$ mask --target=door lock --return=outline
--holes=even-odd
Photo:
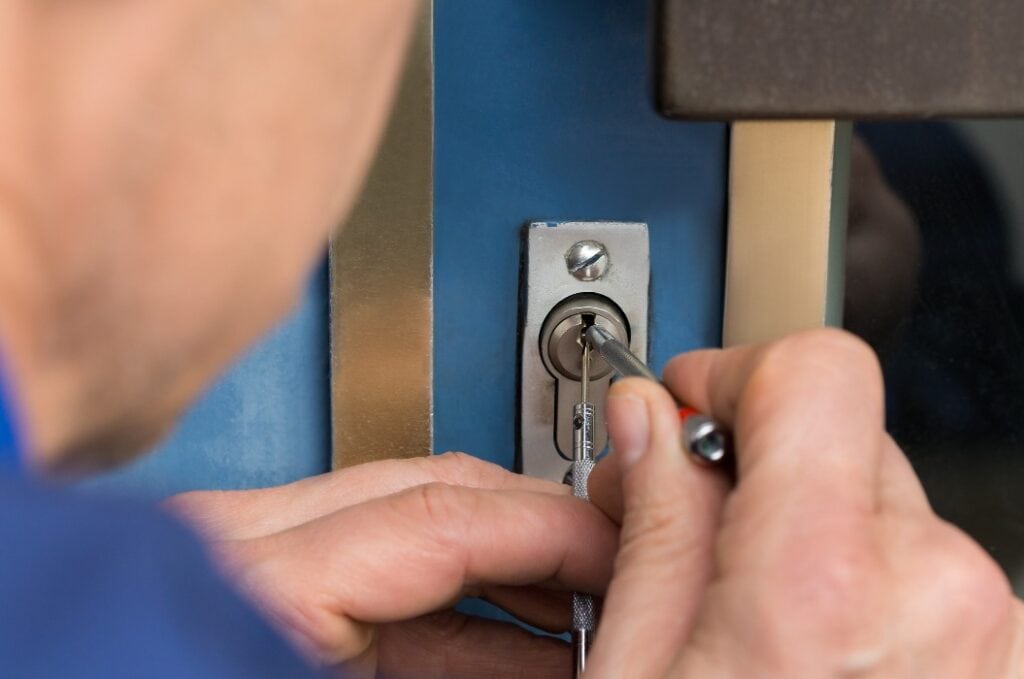
[[[567,222],[563,223],[533,223],[526,227],[520,297],[520,357],[517,466],[522,473],[561,482],[570,468],[573,448],[573,408],[580,394],[582,334],[591,324],[602,327],[640,356],[646,359],[649,287],[649,256],[647,226],[641,223],[603,222]],[[593,450],[601,452],[607,444],[603,400],[613,378],[611,367],[595,354],[590,365],[590,401],[595,406]]]
[[[573,421],[571,413],[578,398],[582,368],[581,364],[583,335],[590,325],[599,325],[624,344],[629,345],[628,325],[621,310],[607,298],[584,293],[562,301],[550,312],[542,327],[539,340],[539,349],[543,363],[551,376],[555,379],[555,446],[562,458],[571,462],[573,453]],[[602,405],[612,377],[612,368],[596,353],[592,358],[589,374],[591,402]],[[595,417],[593,448],[599,452],[606,447],[607,437],[603,417]]]

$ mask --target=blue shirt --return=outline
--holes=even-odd
[[[19,434],[16,428],[14,414],[10,411],[10,407],[4,404],[13,402],[7,392],[8,386],[4,377],[3,363],[0,359],[0,471],[16,471],[19,467],[22,445]]]
[[[132,503],[83,497],[71,492],[43,487],[14,472],[22,446],[0,376],[0,473],[0,677],[174,677],[302,677],[314,674],[284,641],[215,573],[197,540],[180,524],[152,509]]]

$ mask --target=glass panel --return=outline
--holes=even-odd
[[[886,380],[889,430],[911,459],[937,512],[963,527],[985,546],[1010,574],[1019,592],[1024,588],[1024,506],[1020,491],[1024,486],[1024,278],[1024,120],[874,123],[857,125],[852,171],[848,236],[845,326],[869,341],[881,357]]]

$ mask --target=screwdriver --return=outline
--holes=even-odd
[[[687,406],[679,406],[679,413],[682,424],[682,437],[684,446],[696,460],[705,464],[717,465],[723,462],[729,455],[730,436],[720,425],[711,418]],[[625,346],[603,327],[592,325],[586,329],[584,345],[593,347],[621,377],[642,377],[656,382],[660,382],[651,370]]]

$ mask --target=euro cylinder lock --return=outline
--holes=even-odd
[[[524,231],[520,297],[517,468],[526,474],[559,482],[564,480],[571,465],[573,450],[573,409],[581,392],[583,334],[589,326],[601,327],[639,356],[646,359],[650,269],[647,225],[641,223],[621,222],[538,222],[529,224]],[[598,453],[608,445],[603,404],[614,373],[601,356],[592,355],[589,365],[589,402],[594,405],[593,448]]]

